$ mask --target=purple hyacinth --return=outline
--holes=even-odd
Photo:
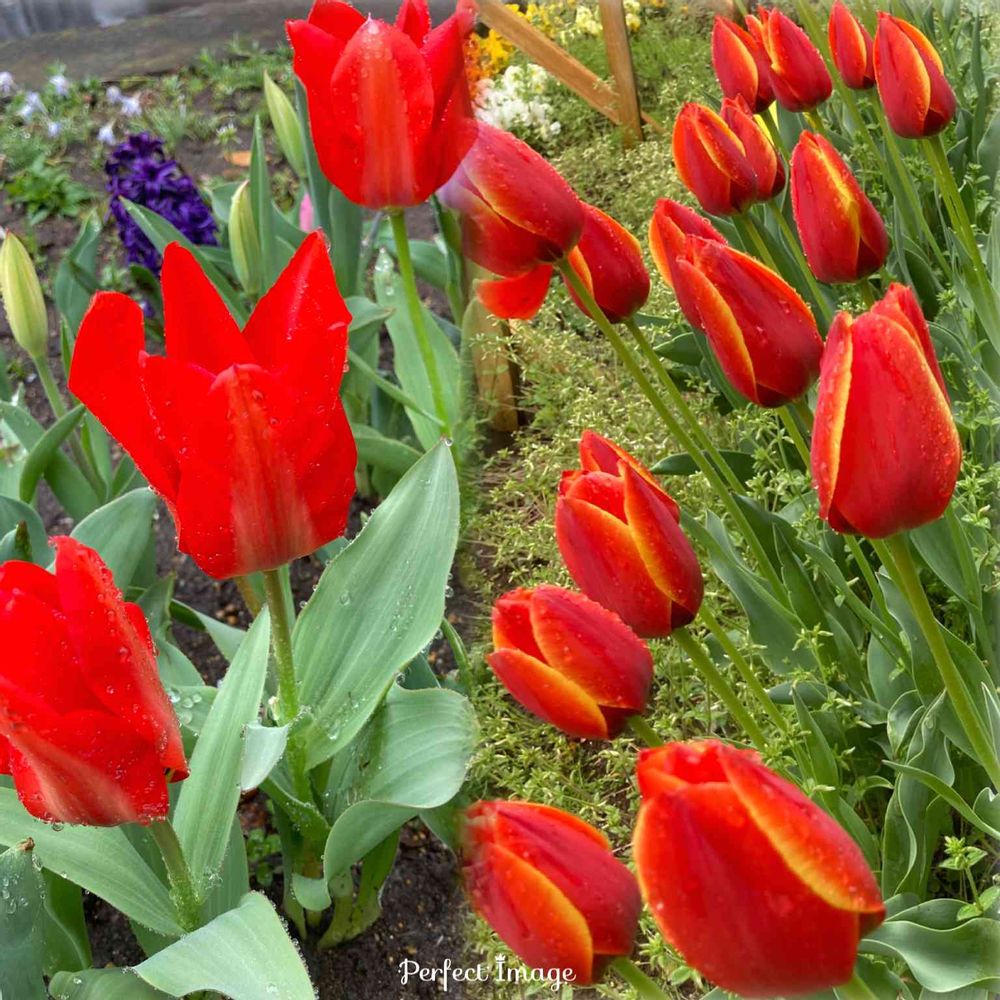
[[[105,165],[107,177],[106,188],[111,195],[110,211],[116,221],[128,262],[141,264],[158,276],[162,262],[161,255],[129,215],[121,199],[126,199],[154,211],[172,224],[193,243],[201,245],[217,245],[217,225],[191,178],[180,167],[175,160],[166,158],[163,140],[144,132],[129,137],[113,149]]]

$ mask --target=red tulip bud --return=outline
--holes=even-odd
[[[823,346],[813,315],[796,291],[776,273],[753,258],[719,242],[689,236],[683,253],[674,262],[675,292],[689,322],[707,335],[711,348],[734,388],[752,402],[765,407],[778,407],[804,394],[817,377]]]
[[[838,531],[880,538],[931,522],[944,512],[954,491],[961,459],[961,447],[943,380],[925,320],[912,290],[895,284],[881,301],[855,320],[844,312],[835,317],[822,362],[812,448],[812,473],[819,498],[820,516]]]
[[[649,241],[651,254],[662,278],[671,288],[675,288],[673,273],[674,261],[683,252],[687,235],[694,235],[709,240],[726,243],[725,239],[709,221],[690,208],[670,199],[659,199],[656,204],[649,228]]]
[[[824,137],[808,132],[802,132],[791,158],[791,191],[793,211],[799,236],[811,271],[822,281],[831,283],[856,281],[878,270],[885,262],[889,246],[885,225],[880,216],[835,148]]]
[[[941,58],[928,39],[912,24],[885,13],[879,13],[874,48],[874,69],[879,93],[888,122],[897,135],[907,138],[922,138],[940,133],[951,121],[956,111],[956,98],[943,70]]]
[[[770,80],[769,60],[761,45],[751,34],[729,19],[717,15],[714,23],[711,43],[712,63],[722,91],[725,97],[734,99],[741,96],[755,113],[761,112],[773,102],[774,97]]]
[[[832,92],[832,80],[821,55],[804,31],[781,11],[758,8],[757,19],[747,20],[752,32],[766,53],[769,61],[771,82],[777,101],[786,109],[793,112],[810,110],[826,100]]]
[[[670,744],[641,752],[637,772],[642,801],[632,844],[641,891],[663,935],[689,965],[723,989],[746,997],[772,997],[810,994],[846,983],[851,977],[860,938],[883,922],[885,910],[876,881],[857,845],[835,820],[794,786],[765,767],[755,752],[737,750],[715,741]]]
[[[619,615],[623,621],[641,635],[649,637],[663,636],[694,619],[703,597],[703,580],[695,553],[679,525],[679,508],[644,466],[618,446],[588,430],[580,440],[581,470],[563,473],[555,519],[557,542],[571,576],[585,594]]]
[[[723,101],[721,111],[722,117],[739,139],[756,177],[756,200],[766,201],[778,194],[784,188],[785,182],[784,166],[771,141],[757,122],[745,101],[739,97],[733,100],[727,98]]]
[[[95,551],[68,537],[56,538],[55,574],[27,562],[9,561],[0,567],[0,705],[0,771],[11,774],[21,803],[35,817],[50,822],[107,826],[166,818],[169,807],[166,782],[186,777],[187,766],[177,720],[160,680],[152,638],[140,607],[124,601],[107,567]]]
[[[653,671],[652,659],[645,644],[612,612],[579,594],[555,586],[540,586],[532,590],[517,589],[498,599],[493,610],[493,641],[496,649],[486,659],[510,693],[529,710],[572,736],[590,739],[605,739],[618,733],[627,715],[644,712]]]
[[[572,814],[550,807],[524,802],[480,801],[466,810],[462,841],[462,877],[473,906],[503,940],[530,968],[571,971],[573,985],[586,986],[600,977],[603,966],[613,957],[630,954],[641,908],[639,891],[631,871],[614,856],[604,835]]]
[[[845,85],[850,88],[860,90],[871,88],[875,83],[873,60],[873,44],[871,36],[860,22],[841,0],[835,0],[830,15],[828,25],[828,38],[833,61]]]

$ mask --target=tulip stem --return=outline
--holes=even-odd
[[[773,270],[778,272],[778,266],[760,232],[747,211],[745,214],[732,216],[733,223],[740,235],[745,248],[749,252],[751,243],[762,261]]]
[[[692,636],[687,630],[682,628],[675,631],[671,634],[725,706],[731,716],[742,728],[761,752],[765,752],[768,745],[767,737],[751,714],[746,709],[736,692],[725,677],[712,661],[699,641]]]
[[[878,1000],[876,995],[860,977],[856,972],[849,982],[834,989],[837,996],[838,1000]]]
[[[612,960],[608,965],[636,992],[637,1000],[669,1000],[668,995],[645,973],[630,959],[625,957],[619,957]]]
[[[936,618],[924,590],[905,535],[897,534],[883,540],[872,540],[872,544],[880,556],[887,552],[886,566],[891,570],[894,580],[907,599],[930,650],[955,713],[979,762],[986,771],[995,789],[1000,789],[1000,761],[988,727],[983,721],[947,645],[944,630]]]
[[[567,262],[563,261],[558,266],[566,282],[576,293],[588,313],[610,342],[619,359],[668,428],[686,450],[712,485],[723,504],[740,527],[743,537],[754,553],[761,571],[767,578],[770,585],[780,592],[782,584],[762,544],[720,473],[708,459],[670,410],[623,339],[595,301],[589,289]]]
[[[235,585],[247,609],[252,617],[256,617],[262,608],[262,603],[255,590],[252,582],[249,576],[236,576],[234,580]]]
[[[758,119],[762,120],[770,136],[772,143],[780,152],[787,162],[790,158],[790,154],[782,136],[777,122],[770,113],[770,107],[759,113]]]
[[[168,877],[171,897],[174,903],[181,928],[188,933],[201,925],[201,899],[178,837],[168,818],[150,823],[148,828],[161,854]]]
[[[446,437],[450,437],[450,423],[439,370],[431,342],[424,309],[419,296],[403,210],[392,210],[389,214],[398,263],[411,320],[431,391],[435,413]]]
[[[657,747],[662,745],[664,741],[659,736],[642,715],[637,714],[627,716],[626,721],[633,734],[641,740],[647,747]]]

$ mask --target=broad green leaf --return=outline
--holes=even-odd
[[[240,785],[242,790],[247,791],[259,787],[267,778],[284,753],[288,738],[289,726],[263,726],[252,722],[245,728],[245,742],[240,775]]]
[[[312,714],[313,724],[305,734],[310,767],[327,759],[352,740],[375,711],[395,676],[432,638],[444,613],[445,592],[458,538],[459,499],[457,478],[449,447],[442,441],[412,467],[378,508],[359,535],[329,563],[315,592],[296,622],[293,638],[302,702]]]
[[[171,617],[187,626],[207,633],[227,662],[232,662],[246,634],[244,630],[220,621],[212,616],[204,614],[178,601],[172,601],[170,605]]]
[[[15,530],[23,522],[26,526],[32,561],[45,566],[50,560],[50,553],[46,531],[40,518],[32,507],[12,497],[0,495],[0,538]]]
[[[128,587],[138,568],[150,536],[157,498],[149,488],[141,487],[123,495],[96,510],[78,523],[71,533],[73,538],[97,551],[112,571],[116,585],[123,590]]]
[[[245,727],[257,719],[267,669],[270,634],[269,616],[263,611],[252,626],[220,685],[215,699],[190,760],[190,775],[182,784],[174,817],[174,825],[195,878],[208,881],[221,867],[227,847],[231,822],[239,801]]]
[[[76,240],[59,264],[53,283],[54,298],[60,314],[65,318],[71,334],[75,335],[93,294],[97,289],[97,253],[101,231],[100,218],[92,211],[84,220]]]
[[[324,870],[328,881],[351,866],[405,822],[422,810],[436,808],[450,801],[462,786],[475,741],[475,714],[469,701],[455,692],[439,689],[408,690],[395,685],[359,739],[341,752],[351,758],[345,769],[340,769],[336,760],[332,772],[339,773],[338,787],[328,789],[338,800],[352,803],[336,818],[324,852]]]
[[[46,472],[63,443],[73,432],[84,416],[85,410],[82,403],[60,417],[56,422],[46,429],[30,450],[22,469],[19,485],[19,498],[26,503],[30,503],[34,497],[38,482]]]
[[[166,888],[119,827],[93,827],[69,825],[58,828],[31,817],[20,803],[13,788],[0,787],[0,844],[13,844],[28,838],[35,842],[37,858],[44,866],[100,897],[133,919],[159,933],[177,937],[181,932]]]
[[[44,936],[43,880],[32,859],[32,844],[25,842],[11,847],[0,855],[0,997],[8,997],[12,1000],[45,1000],[46,992],[43,982]]]
[[[234,815],[230,828],[230,838],[220,876],[208,893],[202,911],[202,918],[207,921],[235,908],[250,890],[246,843],[238,815]]]
[[[391,314],[392,310],[383,307],[363,296],[349,296],[344,300],[352,316],[349,331],[353,339],[378,331],[383,326],[385,321]]]
[[[78,886],[48,870],[43,869],[42,874],[45,885],[45,939],[46,973],[50,975],[61,970],[81,970],[89,967],[93,962],[83,905],[82,891]]]
[[[982,604],[983,589],[975,566],[975,558],[970,541],[952,503],[943,517],[910,532],[910,537],[922,559],[946,586],[967,604],[978,607]]]
[[[248,893],[235,909],[221,915],[135,967],[134,972],[143,980],[172,997],[182,997],[199,990],[214,990],[234,1000],[314,1000],[314,991],[302,959],[270,903],[259,893]]]
[[[106,968],[102,969],[88,969],[78,972],[59,972],[50,982],[50,994],[54,1000],[166,1000],[170,995],[159,991],[140,980],[132,971],[126,969]]]
[[[264,289],[271,288],[285,262],[280,261],[281,251],[273,235],[273,211],[269,178],[261,124],[259,117],[254,119],[250,169],[250,194],[253,217],[263,260],[264,280]]]
[[[386,437],[368,425],[358,424],[351,425],[358,452],[359,461],[385,470],[396,476],[402,476],[421,457],[421,453],[403,442]]]

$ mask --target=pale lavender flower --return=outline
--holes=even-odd
[[[69,79],[62,73],[58,73],[49,78],[49,84],[57,96],[64,97],[69,94],[71,84]]]
[[[113,145],[116,141],[113,125],[109,123],[100,128],[97,134],[97,137],[100,142],[109,145]]]
[[[105,94],[106,100],[113,105],[118,104],[121,102],[123,95],[121,90],[117,85],[112,85],[107,87]]]
[[[141,114],[142,109],[140,99],[134,96],[123,96],[120,101],[120,106],[123,113],[126,117],[135,117]]]
[[[49,121],[47,125],[47,133],[49,137],[54,138],[59,136],[62,130],[62,123],[55,121]]]
[[[5,96],[9,96],[14,93],[16,88],[13,74],[8,71],[0,71],[0,95]]]

